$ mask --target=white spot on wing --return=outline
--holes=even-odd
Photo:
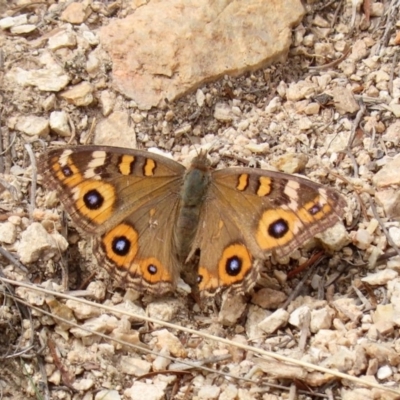
[[[299,195],[300,184],[297,181],[293,180],[289,180],[285,186],[284,190],[284,194],[290,199],[290,203],[286,206],[290,209],[294,211],[298,209],[298,205]]]
[[[69,156],[72,154],[72,150],[70,149],[68,149],[63,151],[59,158],[59,164],[63,167],[67,165]]]
[[[327,202],[328,196],[327,192],[325,188],[319,188],[318,193],[319,191],[321,202],[321,203],[326,204]]]
[[[92,154],[92,160],[89,162],[88,167],[83,176],[87,179],[95,179],[100,180],[100,176],[94,172],[96,168],[104,165],[106,158],[106,152],[104,151],[94,151]]]

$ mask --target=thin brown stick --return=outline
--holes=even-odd
[[[49,337],[47,343],[49,350],[51,357],[52,355],[53,362],[56,367],[60,372],[61,374],[62,382],[70,389],[74,392],[77,390],[73,387],[69,373],[64,366],[61,361],[58,355],[54,341],[50,338]]]
[[[380,40],[379,46],[377,46],[376,55],[378,55],[382,52],[383,48],[387,47],[393,28],[397,20],[400,6],[400,0],[392,0],[387,12],[387,16],[386,21],[382,21],[385,27],[385,31]]]
[[[351,48],[347,43],[343,53],[343,54],[340,58],[333,61],[327,64],[326,64],[319,66],[313,66],[309,67],[309,70],[314,71],[334,68],[338,65],[345,59],[346,59],[350,52]]]
[[[33,218],[33,214],[35,207],[36,200],[37,178],[37,172],[36,159],[31,146],[30,144],[25,144],[25,148],[29,156],[31,162],[32,172],[31,190],[30,193],[30,203],[28,208],[29,210],[30,219],[32,220]]]
[[[395,52],[394,56],[393,57],[390,74],[390,77],[388,85],[389,92],[392,97],[393,97],[393,82],[395,70],[396,64],[397,66],[398,52]]]
[[[0,246],[0,254],[13,264],[15,266],[25,273],[28,274],[29,272],[29,270],[21,263],[10,254],[7,250]]]

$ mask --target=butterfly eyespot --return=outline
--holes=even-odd
[[[277,239],[284,237],[289,230],[289,226],[286,220],[282,218],[279,218],[279,219],[270,224],[268,228],[268,234],[272,237],[276,238]]]
[[[218,273],[217,280],[210,274],[207,271],[204,267],[200,271],[206,278],[199,287],[201,290],[206,289],[212,289],[214,285],[223,286],[227,286],[239,284],[240,285],[251,270],[252,266],[252,258],[246,246],[240,243],[234,243],[225,248],[218,263]]]
[[[156,275],[158,271],[157,265],[156,267],[154,264],[149,264],[147,267],[148,272],[152,275]]]
[[[61,168],[62,172],[65,177],[71,177],[73,174],[73,172],[71,168],[67,165]]]
[[[319,204],[314,204],[308,211],[311,215],[315,215],[319,213],[322,209],[321,205]]]
[[[270,209],[263,212],[263,213],[259,219],[255,237],[258,244],[262,250],[269,251],[289,243],[299,231],[302,226],[299,215],[302,211],[295,213],[294,211],[281,209]],[[309,218],[311,218],[307,212],[302,212]],[[308,208],[304,208],[303,211]]]
[[[102,207],[102,206],[104,202],[104,197],[100,194],[98,190],[94,189],[90,190],[83,196],[84,202],[87,208],[91,210],[96,210]]]
[[[166,265],[162,264],[158,258],[153,257],[146,258],[137,260],[137,266],[139,267],[140,273],[142,278],[149,283],[171,282],[172,278],[171,272]]]
[[[128,270],[136,256],[138,251],[138,235],[136,230],[130,225],[126,223],[121,223],[102,236],[101,245],[106,258],[114,263],[119,268]]]
[[[115,237],[112,242],[112,249],[116,255],[121,256],[126,256],[129,252],[131,246],[131,242],[124,236],[118,236],[120,237]]]
[[[242,266],[242,260],[239,256],[235,256],[228,258],[226,261],[226,265],[225,270],[226,268],[226,273],[230,276],[236,276],[241,272]]]

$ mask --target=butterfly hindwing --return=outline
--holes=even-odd
[[[279,257],[287,255],[308,239],[334,225],[342,215],[345,202],[335,191],[313,182],[307,179],[282,173],[258,169],[244,168],[229,168],[212,172],[212,181],[205,203],[195,243],[201,250],[200,262],[201,290],[213,290],[234,285],[241,290],[247,290],[248,284],[240,285],[247,282],[254,283],[255,268],[249,266],[254,264],[254,259],[264,259],[272,253]]]

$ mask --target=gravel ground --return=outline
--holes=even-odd
[[[128,3],[93,3],[91,16],[84,30],[72,26],[78,44],[55,54],[68,60],[59,64],[61,76],[67,74],[78,91],[66,94],[64,90],[45,91],[15,83],[15,69],[38,70],[50,38],[69,25],[58,17],[65,8],[38,2],[25,5],[16,1],[0,2],[0,18],[28,16],[25,23],[0,30],[0,125],[1,132],[0,185],[0,206],[1,278],[40,285],[41,293],[5,280],[0,287],[0,392],[2,398],[97,399],[330,399],[391,399],[400,396],[400,344],[397,328],[400,324],[400,250],[400,174],[400,124],[399,1],[309,1],[305,4],[307,12],[303,21],[293,32],[293,42],[287,61],[235,78],[227,76],[206,85],[176,101],[145,111],[113,90],[108,55],[100,53],[97,73],[87,73],[87,60],[91,57],[80,48],[85,31],[94,35],[118,13],[130,12]],[[267,260],[253,292],[233,299],[222,294],[201,301],[189,295],[190,289],[182,282],[173,296],[160,299],[120,289],[92,257],[90,239],[78,233],[53,194],[47,192],[32,166],[36,157],[49,145],[98,143],[104,129],[110,134],[112,143],[126,143],[128,131],[137,148],[160,151],[185,164],[201,149],[210,149],[211,162],[217,168],[248,165],[300,174],[339,191],[347,201],[343,222],[282,260]],[[100,125],[113,112],[115,130]]]

